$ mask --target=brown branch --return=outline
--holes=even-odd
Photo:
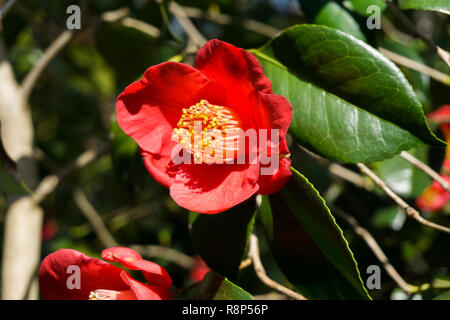
[[[46,197],[53,192],[61,181],[63,179],[70,174],[90,164],[97,159],[107,153],[108,148],[106,146],[102,146],[94,149],[90,149],[83,153],[79,156],[70,164],[65,167],[55,174],[51,174],[42,179],[35,191],[31,196],[32,200],[36,203],[40,203]]]
[[[41,57],[38,61],[28,73],[25,77],[21,84],[21,90],[24,100],[27,100],[37,80],[43,71],[53,58],[60,52],[62,48],[66,46],[73,37],[73,31],[65,30],[59,35],[45,51]]]
[[[268,277],[260,259],[258,239],[253,233],[250,238],[248,257],[252,260],[254,267],[255,272],[259,279],[265,284],[269,287],[291,298],[298,300],[308,300],[304,296],[288,288],[287,288]]]
[[[8,12],[16,2],[18,0],[8,0],[0,9],[0,24],[3,18],[4,20],[4,18]]]
[[[450,69],[450,53],[444,50],[435,44],[429,39],[422,34],[416,27],[400,9],[390,0],[384,0],[384,1],[392,12],[396,15],[399,20],[408,31],[414,36],[419,38],[434,52],[446,63]]]
[[[398,64],[427,75],[432,78],[446,85],[450,85],[450,75],[445,74],[437,70],[403,56],[391,51],[384,48],[379,48],[379,51],[386,57]]]
[[[233,24],[242,26],[248,30],[264,35],[270,38],[272,38],[278,35],[280,31],[276,28],[266,24],[260,22],[253,19],[246,18],[242,19],[237,17],[233,17],[222,13],[214,13],[206,12],[198,8],[193,7],[189,7],[183,6],[183,9],[186,15],[191,18],[204,19],[212,21],[218,24],[225,25]]]
[[[333,212],[337,214],[340,218],[347,222],[353,229],[355,233],[361,236],[377,258],[382,264],[384,268],[388,274],[397,284],[402,290],[409,294],[417,291],[418,287],[408,284],[400,275],[392,265],[387,257],[375,239],[368,230],[362,227],[355,218],[337,207],[333,207]]]
[[[202,35],[189,18],[185,11],[183,7],[172,1],[169,6],[170,11],[181,26],[185,31],[187,35],[195,44],[199,48],[203,46],[207,42],[206,38]]]
[[[427,220],[420,215],[419,211],[412,207],[390,189],[382,179],[381,179],[372,171],[365,165],[361,163],[356,163],[361,172],[369,176],[373,180],[375,184],[379,187],[393,200],[403,209],[404,209],[408,216],[414,219],[420,223],[429,227],[442,231],[446,233],[450,233],[450,228],[445,227]]]
[[[118,242],[114,238],[104,224],[102,218],[87,198],[83,191],[79,188],[75,188],[73,191],[73,198],[76,204],[80,210],[89,222],[96,233],[98,237],[103,244],[105,248],[108,248],[118,246]]]
[[[29,286],[29,280],[33,276],[36,264],[40,263],[41,241],[41,232],[43,217],[42,209],[27,195],[16,197],[7,197],[8,207],[5,218],[2,266],[2,299],[22,299],[27,291],[29,299],[38,299],[38,284],[35,278]],[[29,188],[34,188],[38,179],[37,165],[33,157],[34,143],[34,131],[31,117],[27,104],[20,93],[19,86],[14,76],[12,67],[6,57],[6,53],[2,42],[0,40],[0,107],[1,135],[2,143],[7,154],[17,165],[17,173]]]
[[[151,257],[161,258],[173,263],[177,264],[185,269],[190,270],[195,267],[195,260],[191,257],[181,252],[167,247],[155,245],[133,245],[129,247],[139,252],[142,256]]]
[[[435,171],[427,165],[415,157],[403,150],[400,154],[401,157],[412,164],[425,173],[440,184],[446,191],[450,191],[450,187],[447,181],[444,179]]]

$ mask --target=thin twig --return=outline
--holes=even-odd
[[[152,25],[149,24],[140,20],[135,19],[130,17],[126,17],[121,20],[120,19],[121,24],[127,27],[133,28],[142,32],[154,38],[159,38],[161,34],[160,30]]]
[[[218,24],[225,25],[233,24],[240,25],[248,30],[255,32],[268,37],[272,38],[278,35],[280,31],[276,28],[266,24],[260,22],[253,19],[245,18],[234,17],[221,13],[214,13],[206,12],[198,8],[193,7],[189,7],[183,6],[182,8],[187,16],[191,18],[204,19],[212,21]]]
[[[418,287],[408,284],[400,275],[392,265],[387,257],[375,239],[370,233],[367,229],[363,228],[354,217],[340,209],[336,207],[333,207],[332,211],[336,214],[350,225],[351,225],[355,233],[362,237],[363,239],[381,263],[388,274],[397,284],[402,290],[409,294],[417,291]]]
[[[16,2],[18,0],[8,0],[0,9],[0,22],[1,24],[1,20],[5,17],[8,12]]]
[[[53,41],[30,71],[25,77],[21,85],[21,91],[24,98],[26,100],[31,92],[37,80],[44,70],[52,60],[70,41],[73,37],[75,31],[67,30],[61,32],[59,36]],[[160,32],[157,28],[142,21],[127,17],[129,10],[128,8],[121,8],[116,10],[104,12],[99,17],[95,17],[90,20],[90,25],[96,25],[103,22],[120,22],[125,26],[134,28],[153,37],[159,37]]]
[[[260,280],[269,287],[285,295],[297,300],[308,300],[304,296],[287,288],[273,280],[268,277],[260,259],[258,239],[253,233],[250,238],[248,257],[252,260],[254,267],[255,272]]]
[[[427,220],[420,215],[419,211],[412,207],[390,189],[382,179],[381,179],[371,170],[364,164],[360,163],[356,163],[361,172],[369,176],[373,180],[375,184],[379,187],[407,213],[407,215],[414,219],[420,223],[429,227],[442,231],[446,233],[450,233],[450,228],[445,227]]]
[[[89,222],[95,231],[98,237],[106,248],[118,246],[118,242],[114,238],[104,224],[102,218],[87,198],[83,191],[79,188],[75,188],[73,192],[73,197],[76,204],[80,210]]]
[[[40,75],[49,63],[59,52],[71,39],[73,35],[73,31],[65,30],[56,38],[46,50],[38,61],[29,72],[24,79],[21,84],[21,91],[23,96],[26,101],[30,93]]]
[[[43,178],[35,190],[31,197],[35,203],[40,203],[47,196],[55,190],[61,180],[73,172],[82,168],[88,165],[106,153],[108,148],[105,146],[92,149],[90,149],[83,153],[79,156],[70,164],[65,167],[55,174],[51,174]]]
[[[246,268],[252,264],[252,260],[250,258],[246,258],[248,259],[243,260],[239,266],[239,270],[242,270]]]
[[[403,56],[391,51],[384,48],[379,48],[379,51],[386,57],[398,64],[422,73],[446,85],[450,85],[450,75],[445,74],[437,70]]]
[[[185,12],[183,7],[172,1],[169,6],[170,11],[175,17],[178,22],[185,31],[187,35],[198,47],[202,47],[207,41],[205,37],[202,35],[189,18]]]
[[[402,151],[400,154],[401,157],[412,164],[425,173],[440,184],[445,190],[450,192],[450,187],[447,181],[442,178],[439,174],[427,165],[412,155],[405,151]]]
[[[444,50],[435,44],[429,39],[422,34],[416,27],[400,9],[390,0],[384,0],[384,1],[392,12],[397,16],[400,21],[408,30],[412,35],[417,37],[421,39],[427,46],[441,58],[447,65],[450,69],[450,53]]]
[[[155,245],[133,245],[129,247],[139,252],[143,256],[161,258],[173,263],[177,264],[182,267],[188,270],[194,268],[196,263],[193,258],[181,252],[167,247]]]

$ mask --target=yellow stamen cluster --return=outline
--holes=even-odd
[[[89,295],[89,300],[112,300],[107,296],[102,294],[101,291],[97,290],[95,291],[91,291]]]
[[[204,99],[188,108],[183,108],[181,117],[173,131],[172,139],[182,144],[184,148],[192,154],[196,163],[201,163],[210,161],[215,157],[218,152],[224,152],[228,149],[224,144],[230,136],[225,137],[226,134],[230,134],[234,129],[238,129],[240,123],[235,113],[228,108],[221,106],[213,105]]]

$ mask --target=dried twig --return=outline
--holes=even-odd
[[[18,0],[8,0],[0,9],[0,22],[1,24],[1,20],[5,17],[8,12],[16,2]]]
[[[266,24],[260,22],[253,19],[233,17],[222,13],[214,13],[206,12],[198,8],[193,7],[189,7],[183,6],[183,9],[186,15],[191,18],[204,19],[212,21],[218,24],[225,25],[233,24],[240,25],[248,30],[264,35],[270,38],[277,36],[280,31],[276,28]]]
[[[442,178],[439,174],[427,165],[412,155],[405,151],[402,151],[400,154],[401,157],[412,164],[425,173],[440,184],[445,190],[450,191],[450,187],[447,181]]]
[[[252,260],[254,267],[255,272],[261,281],[269,287],[287,296],[297,300],[306,300],[306,298],[300,294],[291,290],[291,289],[285,287],[273,280],[268,277],[260,259],[258,239],[253,233],[250,238],[248,257]]]
[[[355,218],[342,210],[334,206],[332,210],[336,214],[350,225],[351,225],[355,233],[362,237],[363,239],[381,263],[388,274],[397,284],[402,290],[409,294],[417,291],[418,287],[408,284],[400,275],[392,265],[387,257],[375,239],[368,230],[362,227]]]
[[[55,190],[61,180],[73,172],[82,168],[88,165],[106,153],[108,148],[105,146],[92,149],[90,149],[83,153],[75,159],[75,161],[62,169],[58,173],[49,175],[42,179],[32,195],[32,200],[36,203],[40,203],[47,196]]]
[[[379,51],[385,56],[396,63],[404,66],[411,69],[422,73],[438,81],[447,85],[450,85],[450,75],[445,74],[437,70],[403,56],[391,51],[384,48],[379,48]]]
[[[243,260],[239,266],[239,270],[242,270],[246,268],[252,264],[252,260],[250,258],[246,258],[248,259]]]
[[[442,231],[446,233],[450,233],[450,228],[448,228],[425,219],[420,214],[416,209],[412,207],[390,189],[382,179],[381,179],[371,170],[364,164],[360,163],[357,163],[358,168],[360,169],[362,173],[366,174],[373,180],[375,184],[379,187],[393,200],[403,209],[404,209],[408,216],[414,219],[420,223],[429,227]]]
[[[133,245],[129,247],[139,252],[143,256],[150,257],[154,257],[161,258],[173,263],[177,264],[185,269],[189,270],[195,267],[195,260],[191,257],[181,252],[167,247],[155,245]]]
[[[201,34],[189,18],[185,12],[183,7],[172,1],[169,6],[169,10],[173,13],[176,19],[181,26],[185,31],[187,35],[198,47],[202,47],[207,41],[205,37]]]
[[[73,197],[76,204],[80,210],[89,222],[95,231],[98,237],[106,248],[118,246],[118,242],[114,238],[104,224],[102,218],[87,198],[83,191],[79,188],[75,188],[73,192]]]
[[[450,69],[450,53],[441,48],[435,44],[429,39],[422,34],[416,27],[400,9],[390,0],[384,0],[384,1],[392,12],[397,16],[399,20],[408,30],[412,35],[417,37],[421,39],[427,46],[441,58],[447,65]]]
[[[73,31],[65,30],[58,36],[46,50],[38,61],[33,67],[23,80],[21,84],[21,91],[24,99],[27,100],[31,91],[42,72],[46,67],[49,63],[71,39],[73,35]]]

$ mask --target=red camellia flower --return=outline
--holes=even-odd
[[[450,199],[450,192],[446,191],[437,181],[433,181],[431,185],[424,190],[421,195],[417,198],[416,203],[417,207],[421,210],[430,212],[437,211],[443,208],[447,203]],[[440,176],[446,181],[450,184],[450,176],[442,174]]]
[[[289,153],[285,138],[292,116],[292,107],[285,97],[273,94],[271,83],[257,60],[251,53],[219,40],[211,40],[202,47],[198,53],[194,68],[181,63],[167,62],[149,68],[141,80],[128,86],[116,101],[117,121],[121,128],[136,141],[140,148],[147,169],[158,182],[169,188],[172,198],[182,207],[201,213],[219,213],[246,200],[255,194],[270,194],[280,190],[291,176]],[[248,132],[254,129],[259,140],[257,145],[250,143],[244,146],[236,142],[238,132]],[[172,159],[180,150],[188,151],[190,162],[177,163]],[[238,155],[246,155],[252,153],[257,155],[245,163],[236,162]],[[276,159],[277,165],[272,170],[271,164],[263,160],[263,154]],[[224,155],[222,163],[210,161]],[[198,132],[195,126],[196,122],[202,124]],[[271,135],[275,130],[279,135],[275,138]],[[200,143],[194,139],[200,135]]]
[[[144,284],[132,278],[129,273],[120,268],[102,260],[90,257],[78,251],[70,249],[61,249],[47,256],[41,264],[39,271],[39,281],[41,293],[44,299],[57,300],[161,300],[169,299],[169,289],[173,283],[166,270],[160,266],[152,262],[144,260],[137,252],[131,249],[122,247],[114,247],[102,251],[102,259],[112,262],[118,262],[127,268],[133,270],[140,270],[149,284]]]
[[[449,145],[450,141],[450,105],[444,105],[427,115],[428,119],[439,124],[447,144],[445,157],[441,168],[441,172],[440,176],[445,180],[450,183],[450,161],[450,149]],[[433,212],[442,209],[450,199],[450,192],[446,191],[437,181],[433,181],[431,185],[427,187],[416,201],[416,205],[423,211]]]

